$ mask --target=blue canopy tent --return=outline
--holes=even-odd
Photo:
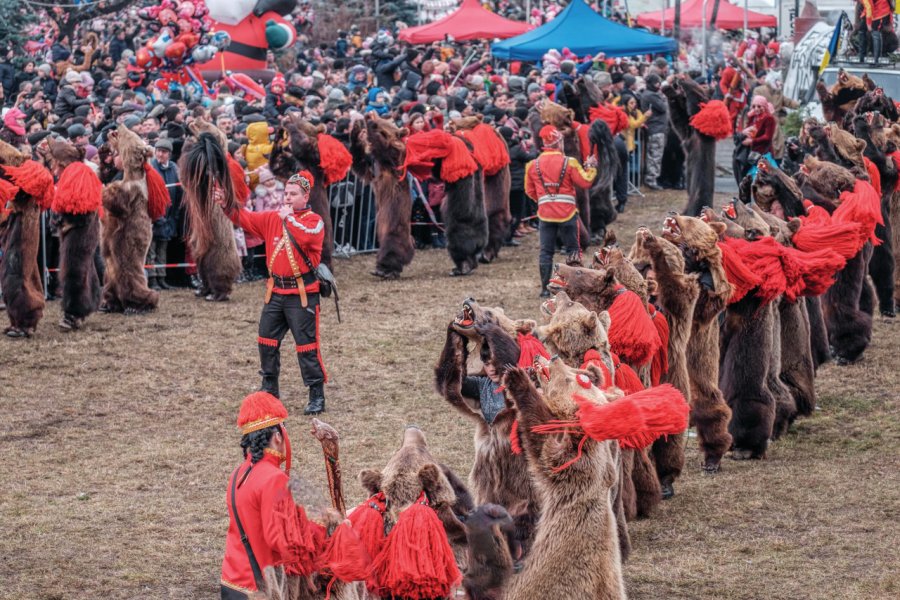
[[[598,14],[583,0],[572,0],[567,8],[549,23],[524,34],[492,44],[492,55],[501,59],[539,61],[548,50],[567,48],[578,56],[591,55],[602,52],[609,56],[628,56],[649,53],[664,53],[676,51],[677,47],[675,40],[634,29],[610,21]]]

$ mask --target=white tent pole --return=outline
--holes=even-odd
[[[660,26],[661,35],[665,35],[665,11],[667,7],[667,0],[663,0],[663,2],[661,14],[661,28]]]
[[[743,18],[744,38],[747,39],[748,29],[748,0],[744,0],[744,13]]]
[[[707,73],[707,31],[709,26],[707,12],[707,0],[703,0],[702,7],[703,32],[702,39],[702,54],[701,61],[702,75],[705,80]]]

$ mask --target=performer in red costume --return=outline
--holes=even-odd
[[[283,17],[289,15],[296,6],[296,0],[206,0],[210,18],[214,21],[212,30],[226,32],[231,37],[231,43],[221,54],[199,66],[205,77],[219,78],[224,71],[247,74],[250,78],[268,81],[274,76],[274,71],[267,69],[267,51],[286,48],[293,44],[296,38],[296,29]]]

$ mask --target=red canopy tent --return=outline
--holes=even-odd
[[[516,36],[531,30],[532,26],[525,22],[509,20],[483,8],[479,0],[464,0],[458,10],[447,16],[431,23],[401,30],[398,35],[398,39],[414,44],[425,44],[443,40],[448,35],[458,41],[499,38],[504,39]]]
[[[728,30],[742,29],[744,25],[744,9],[724,0],[720,1],[715,27]],[[704,26],[703,11],[703,0],[688,0],[681,5],[681,28],[695,28]],[[664,23],[665,28],[672,29],[674,22],[675,8],[668,8],[664,11],[656,11],[642,13],[636,17],[638,25],[650,28],[659,28],[662,21],[663,12],[665,16]],[[747,28],[773,27],[777,25],[777,17],[747,10]],[[714,0],[707,0],[707,22],[710,18],[713,11]]]

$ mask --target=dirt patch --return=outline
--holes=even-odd
[[[95,315],[79,334],[58,333],[59,303],[50,303],[35,340],[0,342],[0,447],[9,462],[0,492],[0,569],[4,582],[0,598],[215,598],[227,523],[225,481],[241,459],[235,420],[240,399],[259,385],[255,329],[264,291],[261,284],[239,285],[230,304],[198,302],[188,291],[164,292],[158,312],[145,316]],[[899,323],[877,320],[872,346],[857,366],[823,368],[819,376],[820,410],[772,447],[768,461],[741,463],[726,461],[718,477],[701,477],[695,437],[688,442],[688,467],[677,485],[677,495],[650,520],[632,525],[634,552],[624,571],[632,598],[896,598],[900,593],[900,561],[895,545],[900,536],[900,407],[897,400]],[[465,296],[503,307],[514,317],[538,316],[537,239],[532,233],[518,249],[503,249],[499,260],[466,278],[447,278],[451,264],[445,251],[419,252],[399,282],[373,281],[374,256],[337,261],[344,323],[338,326],[329,300],[322,309],[323,353],[330,379],[326,420],[340,432],[347,499],[351,504],[364,498],[353,476],[362,468],[380,467],[399,442],[402,426],[413,422],[425,430],[434,455],[465,475],[472,459],[472,429],[432,390],[432,367],[439,354],[445,328]],[[301,411],[307,400],[290,344],[283,357],[282,393],[292,417],[287,423],[295,448],[295,469],[306,481],[305,502],[327,504],[322,454]],[[614,226],[625,246],[639,224],[657,228],[668,210],[683,208],[683,194],[664,193],[633,200]]]

